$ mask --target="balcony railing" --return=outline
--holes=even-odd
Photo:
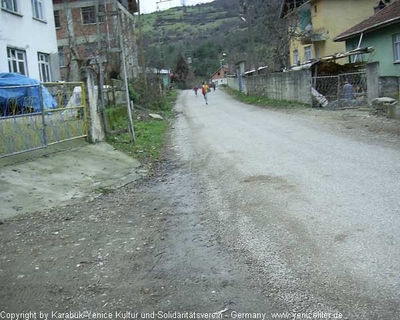
[[[299,36],[300,41],[303,45],[310,44],[315,42],[319,42],[326,41],[327,39],[327,34],[325,30],[324,29],[320,29],[318,30],[312,30],[314,31],[305,32]]]

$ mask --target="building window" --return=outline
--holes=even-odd
[[[15,49],[11,48],[7,48],[8,69],[8,71],[12,72],[16,72],[25,75],[29,75],[27,74],[26,63],[26,56],[25,51]]]
[[[293,53],[293,58],[294,64],[298,65],[300,63],[299,54],[298,50],[294,50]]]
[[[59,65],[61,67],[65,67],[66,65],[66,58],[65,54],[64,49],[63,47],[58,47],[58,51]]]
[[[54,18],[55,24],[55,28],[59,28],[61,27],[60,20],[60,14],[59,10],[55,10],[57,11],[54,11]]]
[[[15,49],[11,48],[7,48],[7,56],[8,60],[9,72],[13,72],[18,73],[25,75],[27,75],[27,71],[26,64],[27,66],[26,59],[26,55],[25,51]]]
[[[42,53],[38,53],[38,63],[40,75],[40,80],[43,82],[49,82],[51,81],[50,64],[50,55],[48,54]]]
[[[15,12],[18,12],[18,5],[17,0],[0,0],[1,2],[1,8],[4,9]]]
[[[32,7],[33,17],[37,19],[44,20],[44,19],[43,0],[31,0]]]
[[[310,60],[312,59],[312,55],[311,46],[306,46],[305,48],[304,46],[305,56],[306,61]]]
[[[395,34],[393,38],[394,48],[394,58],[395,62],[400,62],[400,34]]]
[[[95,6],[92,6],[88,7],[83,7],[81,8],[82,16],[82,23],[85,24],[95,24],[96,22],[96,11]],[[101,17],[99,17],[99,22],[101,22]]]

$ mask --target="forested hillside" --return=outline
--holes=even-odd
[[[215,0],[214,2],[192,6],[178,7],[141,16],[143,40],[147,66],[162,68],[174,68],[180,54],[186,59],[191,58],[193,68],[197,76],[207,77],[220,66],[223,52],[227,54],[223,63],[232,65],[241,60],[252,61],[252,66],[261,66],[268,65],[271,71],[285,67],[287,51],[287,45],[286,28],[283,21],[279,19],[280,0]]]

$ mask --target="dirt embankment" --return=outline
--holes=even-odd
[[[263,288],[253,280],[247,264],[236,260],[228,249],[221,246],[217,240],[217,235],[208,226],[207,214],[198,199],[199,189],[191,177],[189,168],[176,160],[163,162],[155,175],[123,187],[114,192],[104,190],[104,194],[94,199],[82,199],[71,205],[4,220],[0,225],[0,291],[1,311],[12,312],[43,312],[56,317],[63,312],[97,312],[102,314],[111,313],[114,319],[123,316],[141,318],[140,313],[187,311],[211,313],[225,310],[280,311],[277,307],[271,306],[263,294]]]

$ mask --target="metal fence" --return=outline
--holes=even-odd
[[[330,108],[334,109],[341,108],[356,108],[367,105],[367,78],[365,72],[356,72],[354,73],[350,73],[328,76],[318,76],[312,78],[312,82],[314,101],[314,105],[320,105],[326,108]]]
[[[38,85],[12,86],[0,88],[0,158],[24,152],[47,147],[47,146],[69,140],[87,136],[87,112],[84,85],[80,83],[45,83]]]

